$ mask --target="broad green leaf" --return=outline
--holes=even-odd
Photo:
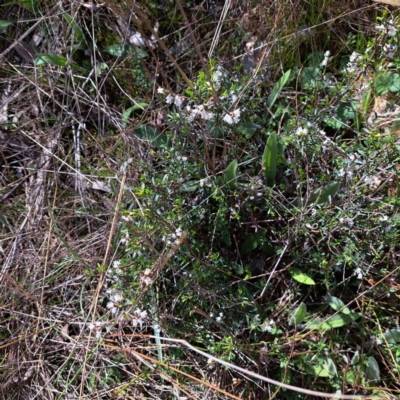
[[[307,275],[301,272],[299,269],[295,268],[291,268],[290,270],[289,268],[289,273],[290,273],[293,279],[303,284],[310,285],[315,285],[315,284],[314,280]]]
[[[286,147],[286,143],[283,143],[282,139],[280,137],[278,138],[277,139],[277,164],[286,166],[285,165],[287,164],[286,159],[284,153]]]
[[[338,328],[355,321],[362,315],[359,313],[353,313],[351,314],[337,314],[332,316],[327,319],[316,318],[316,319],[307,323],[306,328],[312,330],[326,330]]]
[[[237,126],[237,130],[242,134],[244,135],[246,139],[250,139],[255,133],[258,129],[261,129],[261,126],[257,124],[250,122],[243,122]]]
[[[345,305],[342,300],[334,296],[331,296],[327,295],[326,297],[325,295],[325,300],[328,305],[336,311],[340,311],[344,314],[350,314],[350,310]]]
[[[147,108],[147,103],[139,103],[123,111],[122,115],[123,127],[126,127],[126,121],[129,119],[132,112],[139,109],[143,111],[146,106]]]
[[[126,57],[127,55],[128,45],[120,44],[113,44],[102,49],[102,51],[111,55],[115,57]]]
[[[290,76],[291,70],[288,70],[279,80],[274,86],[267,100],[267,107],[270,108],[273,106],[282,90],[287,82]]]
[[[359,373],[357,369],[353,368],[349,368],[346,374],[346,382],[349,384],[354,384],[356,380],[359,375]]]
[[[159,148],[164,147],[170,147],[172,144],[167,135],[159,133],[153,128],[149,125],[142,125],[133,132],[141,139],[148,142],[152,145]]]
[[[270,136],[267,141],[266,147],[265,147],[262,159],[262,165],[264,169],[264,173],[266,180],[267,186],[272,187],[275,181],[277,161],[277,139],[276,134],[274,131]]]
[[[83,42],[85,38],[83,32],[80,27],[70,15],[65,12],[62,12],[62,14],[65,19],[74,31],[75,35],[76,42],[79,43]]]
[[[295,311],[292,315],[289,320],[289,326],[293,326],[293,325],[297,326],[297,325],[302,323],[307,314],[307,310],[306,305],[302,302]]]
[[[68,65],[68,60],[64,57],[56,55],[44,54],[43,55],[39,55],[36,59],[34,64],[37,66],[44,65],[48,64],[53,65],[64,67]]]
[[[0,20],[0,30],[5,29],[9,26],[15,23],[15,21],[9,20],[10,21],[4,20]]]
[[[367,377],[369,380],[373,380],[375,381],[380,379],[380,369],[378,364],[376,360],[373,356],[369,356],[371,357],[368,357],[368,366],[366,371]]]
[[[259,230],[258,232],[248,235],[243,242],[240,247],[240,252],[241,256],[244,256],[254,250],[261,244],[265,241],[265,231],[263,230]]]
[[[400,341],[400,329],[393,329],[389,331],[384,333],[383,335],[385,340],[390,344],[399,343]]]
[[[192,192],[196,190],[197,190],[198,186],[199,186],[198,181],[186,181],[188,182],[184,182],[181,186],[181,190],[185,192]]]
[[[302,369],[309,374],[316,377],[329,377],[329,374],[325,367],[325,366],[314,365],[310,364],[305,364],[300,367]]]
[[[325,368],[331,378],[337,376],[337,370],[335,365],[332,359],[331,358],[327,358],[325,361]]]
[[[375,80],[374,85],[375,83],[375,88],[376,94],[380,95],[384,95],[385,94],[389,91],[394,92],[398,92],[400,89],[400,78],[399,74],[393,73],[388,73],[390,74],[382,75],[378,76]]]
[[[360,359],[360,355],[358,350],[356,350],[351,360],[350,365],[353,366],[357,365],[359,363]]]
[[[309,200],[309,204],[311,204],[315,202],[318,204],[322,204],[326,202],[331,198],[334,196],[337,191],[339,186],[339,182],[332,182],[321,188],[318,189],[312,193]]]
[[[110,68],[108,66],[105,62],[101,62],[97,64],[96,68],[96,72],[99,76],[100,75],[105,71]]]
[[[29,11],[33,12],[35,8],[36,2],[33,0],[20,0],[21,5],[27,9]]]
[[[226,185],[230,187],[234,187],[236,184],[237,177],[237,173],[238,163],[236,159],[229,164],[229,165],[226,170],[225,177],[225,181]]]

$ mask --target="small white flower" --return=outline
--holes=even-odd
[[[146,47],[146,43],[143,37],[140,32],[137,32],[130,36],[129,41],[130,44],[137,47]]]
[[[88,326],[89,329],[92,330],[95,328],[95,324],[91,323],[89,323]]]
[[[390,37],[394,37],[397,33],[397,29],[391,26],[388,31],[388,36]]]
[[[385,216],[379,217],[379,221],[382,222],[386,222],[390,219],[389,218],[386,214]]]
[[[214,317],[214,313],[213,312],[209,312],[211,313],[209,314],[212,319]]]
[[[148,277],[144,279],[144,283],[147,287],[148,286],[152,284],[152,279],[149,277]]]
[[[217,318],[216,316],[216,320],[219,324],[220,323],[222,319],[219,315]]]
[[[110,295],[110,300],[116,303],[120,303],[123,299],[123,296],[121,294],[117,293],[115,294],[111,296]]]
[[[116,304],[112,302],[109,302],[106,307],[110,310],[111,314],[116,314],[118,310],[118,308]]]
[[[375,25],[375,29],[378,30],[382,31],[386,29],[385,28],[384,25],[380,24],[382,25]]]
[[[121,219],[125,222],[127,222],[127,223],[132,221],[132,218],[129,216],[124,215],[120,217],[122,218]]]
[[[218,85],[221,83],[221,79],[224,75],[224,74],[221,67],[219,66],[218,66],[213,74],[212,79],[215,84]]]
[[[309,129],[300,127],[295,131],[295,135],[300,136],[298,137],[303,137],[307,135],[308,134],[308,130]]]
[[[269,322],[267,321],[266,321],[262,324],[262,328],[263,327],[265,331],[270,332],[272,331],[274,324],[275,326],[275,322],[272,318]]]
[[[165,100],[167,104],[170,104],[174,102],[174,96],[173,96],[170,94],[169,93]]]
[[[357,279],[361,280],[365,274],[363,270],[359,267],[354,271],[353,275],[357,277]]]
[[[237,109],[232,112],[225,114],[225,115],[222,120],[229,124],[231,124],[238,123],[240,120],[240,116],[241,112],[240,109]]]
[[[115,260],[113,263],[113,268],[117,268],[116,269],[120,268],[121,262],[120,260]]]
[[[181,108],[182,104],[183,104],[184,98],[183,96],[176,95],[174,100],[174,104],[179,108]]]
[[[330,52],[329,50],[325,52],[323,62],[322,60],[321,65],[322,67],[326,67],[328,64],[330,57]]]
[[[165,93],[165,89],[161,87],[158,87],[157,92],[159,94],[164,94]]]

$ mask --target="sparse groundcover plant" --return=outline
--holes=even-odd
[[[191,7],[178,0],[175,5],[169,2],[138,2],[131,4],[35,4],[7,5],[10,17],[0,27],[10,44],[22,36],[14,22],[37,16],[41,39],[32,37],[33,54],[11,53],[10,47],[0,48],[8,57],[1,74],[2,99],[0,110],[2,160],[0,222],[2,238],[2,352],[5,398],[185,398],[228,398],[226,392],[239,398],[304,398],[297,388],[332,394],[389,396],[398,393],[399,292],[398,257],[399,223],[398,200],[400,55],[398,48],[399,16],[380,5],[356,11],[369,23],[354,33],[355,15],[341,2],[277,4],[270,7],[253,1],[240,3],[194,2]],[[19,97],[10,95],[16,78],[23,80]],[[39,106],[29,104],[36,94]]]

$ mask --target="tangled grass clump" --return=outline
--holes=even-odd
[[[285,3],[241,2],[194,2],[191,10],[178,0],[175,6],[167,2],[128,3],[91,5],[76,2],[45,4],[38,2],[5,5],[7,20],[0,21],[1,35],[0,103],[1,173],[0,177],[1,281],[1,391],[3,399],[66,398],[304,398],[325,397],[358,398],[362,395],[390,398],[398,394],[399,293],[399,190],[398,186],[400,59],[398,48],[399,13],[384,6],[370,5],[356,10],[355,5],[338,1]]]

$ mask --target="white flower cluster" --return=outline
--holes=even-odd
[[[182,235],[183,234],[182,227],[178,227],[175,231],[175,232],[169,235],[163,236],[162,240],[168,245],[174,245],[179,244],[180,240],[180,238]]]
[[[298,127],[295,132],[295,135],[299,137],[304,137],[308,135],[308,130],[307,128],[299,127]]]
[[[241,110],[239,109],[237,109],[232,112],[229,112],[224,115],[223,120],[225,122],[230,125],[238,123],[240,120]]]
[[[353,174],[353,171],[352,171],[348,169],[346,170],[342,168],[337,172],[337,174],[339,177],[343,177],[352,178]]]
[[[365,274],[365,272],[359,267],[354,271],[353,275],[357,277],[357,279],[361,280]]]
[[[121,265],[121,261],[119,260],[115,260],[112,265],[112,266],[107,269],[106,274],[106,281],[109,283],[113,284],[119,281],[123,271],[122,272]]]
[[[97,321],[94,323],[90,323],[87,325],[90,330],[94,330],[95,332],[95,337],[97,340],[101,338],[102,334],[103,327],[105,327],[107,332],[111,332],[111,328],[109,322],[103,322]]]
[[[272,319],[268,320],[270,321],[265,321],[261,326],[264,331],[270,332],[272,331],[275,324],[275,321]]]
[[[327,66],[330,59],[330,52],[329,50],[325,52],[323,61],[322,61],[321,65],[322,67],[326,67]]]
[[[143,323],[144,323],[147,316],[147,312],[145,310],[141,310],[138,308],[137,307],[134,311],[132,318],[132,323],[134,327],[138,326],[139,324],[142,328]]]
[[[109,289],[107,289],[106,293],[108,294],[109,300],[106,307],[109,309],[112,315],[116,315],[124,302],[124,300],[123,295],[113,288]]]
[[[219,86],[221,83],[222,78],[224,78],[226,74],[222,68],[221,66],[217,66],[217,67],[213,73],[212,75],[212,79],[213,83],[217,86]]]
[[[346,71],[349,73],[355,72],[357,69],[358,63],[361,57],[361,55],[355,52],[353,52],[350,57],[348,64],[347,63]]]
[[[354,223],[353,219],[347,217],[345,218],[343,218],[343,217],[339,219],[339,222],[344,225],[346,225],[348,229],[352,228],[354,224]]]
[[[393,24],[393,20],[389,19],[391,20],[388,20],[386,25],[380,24],[381,25],[376,25],[375,28],[376,29],[385,33],[390,37],[395,37],[397,33],[397,29],[395,28]]]
[[[144,272],[142,278],[141,276],[141,281],[143,282],[145,286],[148,286],[152,284],[153,282],[149,275],[150,275],[151,270],[147,268]]]

